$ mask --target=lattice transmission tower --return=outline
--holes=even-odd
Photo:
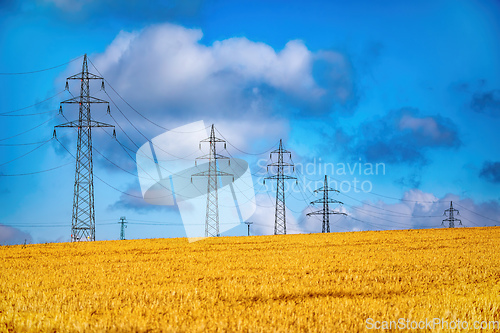
[[[450,228],[454,228],[455,226],[455,222],[458,221],[460,226],[461,224],[462,226],[461,220],[454,217],[456,212],[456,215],[460,215],[458,210],[453,208],[453,205],[451,200],[450,202],[450,208],[445,210],[443,215],[448,217],[442,221],[442,225],[444,226],[444,223],[447,222],[449,223],[448,227]]]
[[[127,228],[127,226],[125,224],[127,223],[126,218],[127,217],[124,216],[120,217],[120,222],[117,223],[121,224],[120,240],[125,240],[125,228]]]
[[[273,153],[278,155],[277,161],[267,165],[268,172],[270,167],[276,167],[276,174],[265,178],[264,181],[264,185],[266,179],[276,180],[276,187],[277,185],[276,193],[275,218],[274,235],[282,234],[286,234],[286,217],[285,194],[285,180],[289,180],[291,179],[296,180],[296,178],[285,174],[285,168],[295,167],[293,163],[284,162],[284,154],[289,154],[289,158],[291,161],[291,152],[284,149],[281,138],[280,141],[279,148],[270,153],[270,159],[272,160]]]
[[[209,143],[209,153],[197,158],[197,160],[202,159],[209,160],[208,169],[209,170],[193,174],[192,177],[207,177],[207,191],[206,212],[205,237],[219,237],[219,218],[218,195],[218,177],[232,176],[234,181],[234,176],[235,175],[218,170],[217,160],[222,159],[230,159],[227,157],[217,153],[217,143],[224,143],[224,150],[226,147],[225,141],[216,137],[214,125],[212,123],[210,137],[200,141],[200,150],[202,143]]]
[[[109,102],[90,95],[90,80],[101,80],[101,89],[104,89],[104,78],[88,72],[87,56],[85,53],[81,72],[67,78],[65,88],[69,90],[68,80],[80,80],[80,95],[61,102],[60,113],[62,113],[62,104],[79,104],[79,119],[55,126],[54,131],[54,137],[56,134],[56,128],[77,128],[78,135],[77,142],[76,165],[74,188],[71,241],[95,241],[95,221],[94,196],[92,146],[92,128],[97,127],[112,127],[114,132],[114,126],[93,120],[91,114],[91,104],[108,104],[108,114],[109,112]]]
[[[323,197],[311,202],[311,205],[318,204],[323,204],[323,209],[318,211],[312,212],[307,214],[307,216],[318,215],[322,215],[323,219],[322,226],[322,233],[330,233],[330,228],[329,219],[330,215],[343,215],[347,216],[347,213],[339,212],[334,210],[330,210],[329,204],[344,204],[338,200],[330,199],[329,196],[329,192],[334,192],[338,194],[339,191],[328,186],[328,179],[325,174],[324,186],[314,191],[316,193],[323,192]]]

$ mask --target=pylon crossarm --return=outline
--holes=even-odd
[[[202,171],[204,172],[200,172],[195,174],[190,175],[193,177],[197,176],[204,177],[208,177],[209,175],[218,176],[235,176],[232,174],[220,171],[218,171],[214,173],[213,174],[208,171]]]
[[[285,166],[292,167],[295,165],[290,163],[284,162],[274,162],[272,163],[267,165],[268,167],[273,166],[278,166],[276,167]]]
[[[103,80],[103,78],[92,73],[88,72],[89,73],[85,73],[85,79],[96,79]],[[82,80],[82,72],[75,74],[69,77],[67,77],[67,80]]]
[[[61,102],[59,103],[70,104],[79,104],[83,101],[85,103],[100,103],[105,104],[103,103],[108,103],[110,102],[101,99],[90,96],[86,97],[86,99],[82,100],[81,96],[77,96],[70,99]]]
[[[271,154],[275,153],[290,154],[291,152],[287,150],[281,149],[278,149],[271,151]]]
[[[91,119],[90,124],[80,124],[80,122],[78,121],[73,121],[66,123],[54,126],[57,128],[60,128],[77,127],[77,128],[82,126],[83,127],[114,127],[114,125],[112,125],[105,123],[100,122],[92,120]]]
[[[207,143],[214,142],[224,142],[226,141],[215,137],[213,138],[209,138],[211,137],[204,139],[199,142],[209,142]]]
[[[197,160],[200,159],[211,159],[209,160],[218,159],[228,159],[230,158],[219,154],[212,155],[214,154],[207,154],[196,158]]]
[[[318,215],[322,215],[326,214],[331,215],[343,215],[347,216],[347,214],[346,213],[329,210],[325,212],[324,210],[318,210],[320,211],[311,212],[306,214],[306,216]]]
[[[278,179],[291,180],[295,180],[298,178],[286,175],[274,175],[272,176],[266,177],[263,179]]]
[[[317,193],[326,191],[330,192],[334,192],[339,193],[341,192],[337,190],[332,188],[328,187],[326,189],[323,187],[320,188],[315,190],[314,192]]]
[[[342,215],[347,216],[347,213],[334,211],[328,211],[327,214],[334,215]]]
[[[314,205],[315,204],[322,204],[326,202],[327,203],[335,203],[342,204],[344,203],[337,200],[332,199],[328,199],[326,200],[322,198],[323,199],[318,199],[311,202],[310,204]]]
[[[89,126],[94,127],[116,127],[113,125],[97,121],[91,120],[91,125]]]

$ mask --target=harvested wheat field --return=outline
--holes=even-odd
[[[156,332],[162,331],[197,332],[214,331],[237,332],[353,332],[385,329],[396,330],[430,330],[431,319],[440,319],[441,327],[434,323],[433,331],[455,331],[482,326],[485,331],[495,331],[493,321],[500,321],[500,228],[468,228],[247,237],[212,238],[190,243],[185,239],[130,240],[0,247],[0,332],[8,332],[91,332]]]

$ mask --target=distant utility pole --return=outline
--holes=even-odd
[[[126,222],[126,218],[127,217],[124,216],[120,217],[120,219],[121,221],[117,223],[121,224],[120,240],[125,240],[125,231],[124,229],[128,226],[124,225],[128,222]]]
[[[200,141],[200,150],[201,148],[201,143],[209,143],[210,147],[210,150],[208,154],[199,157],[196,159],[209,159],[208,171],[205,171],[193,174],[192,177],[200,176],[201,177],[207,177],[207,191],[206,214],[205,233],[205,237],[219,237],[219,220],[218,197],[218,177],[227,176],[232,176],[234,181],[234,175],[224,172],[218,170],[217,163],[217,159],[228,159],[228,157],[218,154],[216,150],[216,143],[224,143],[224,148],[226,148],[225,141],[216,137],[214,126],[212,123],[210,137]]]
[[[273,153],[278,155],[277,162],[272,163],[267,165],[267,169],[269,170],[269,167],[276,167],[276,174],[272,176],[264,178],[264,185],[265,183],[265,179],[269,179],[276,180],[277,187],[276,192],[275,216],[275,220],[274,233],[275,235],[282,234],[286,234],[286,215],[285,196],[284,181],[287,180],[292,179],[296,180],[296,177],[285,175],[284,168],[287,167],[293,167],[295,166],[291,163],[284,162],[283,154],[289,154],[289,159],[291,159],[291,153],[284,149],[281,138],[280,141],[279,148],[275,150],[270,153],[270,159],[272,160]]]
[[[95,241],[95,221],[94,198],[92,147],[92,135],[91,131],[93,127],[112,127],[114,132],[114,126],[93,120],[91,114],[91,104],[97,104],[101,103],[108,104],[108,114],[109,112],[109,102],[90,96],[90,80],[101,80],[101,89],[104,89],[104,78],[88,72],[87,56],[85,53],[81,73],[76,74],[67,78],[66,87],[69,90],[68,80],[80,80],[80,95],[64,101],[60,104],[78,104],[79,106],[79,116],[78,120],[69,122],[55,126],[54,131],[54,137],[56,137],[56,128],[61,128],[65,127],[76,128],[78,133],[77,143],[76,164],[72,220],[72,228],[71,239],[73,242],[78,241]],[[60,112],[62,115],[62,105],[60,105]]]
[[[329,192],[334,192],[339,193],[339,191],[329,187],[328,182],[327,176],[325,174],[324,186],[314,191],[316,193],[323,192],[323,198],[316,200],[311,202],[311,205],[318,204],[323,204],[323,209],[318,211],[312,212],[307,214],[307,216],[318,215],[322,215],[323,217],[322,229],[322,233],[330,233],[329,215],[343,215],[347,216],[347,214],[329,209],[329,204],[334,203],[343,204],[342,202],[329,198]]]
[[[458,210],[453,208],[453,205],[451,200],[450,202],[450,208],[445,210],[443,215],[448,217],[448,218],[443,220],[442,223],[443,227],[445,222],[449,222],[448,228],[454,228],[455,226],[455,222],[458,221],[460,226],[461,224],[462,226],[461,220],[454,217],[456,211],[456,215],[460,215]]]
[[[249,221],[243,223],[247,224],[248,230],[248,236],[250,236],[250,225],[254,223],[252,222],[247,222]]]

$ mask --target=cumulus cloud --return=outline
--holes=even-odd
[[[486,161],[485,163],[484,161],[482,168],[481,168],[479,176],[485,179],[490,182],[495,183],[500,183],[500,162],[496,162]]]
[[[494,117],[500,116],[500,90],[492,90],[485,92],[477,92],[473,94],[471,99],[470,106],[472,110],[476,112]]]
[[[173,209],[177,210],[177,208],[172,206],[151,205],[144,200],[142,194],[141,190],[138,184],[136,182],[129,184],[128,188],[121,194],[119,199],[114,204],[108,206],[108,210],[116,211],[117,210],[121,211],[126,210],[132,211],[136,212],[140,214],[145,214],[149,212],[156,211],[172,211]]]
[[[242,37],[219,40],[207,45],[202,44],[203,32],[199,29],[191,29],[172,24],[152,25],[140,31],[120,32],[103,53],[90,56],[89,70],[97,74],[101,73],[120,96],[109,85],[106,90],[109,96],[98,89],[92,89],[96,97],[111,101],[111,112],[114,119],[104,116],[98,120],[114,124],[118,122],[117,132],[118,140],[125,145],[130,152],[164,131],[196,121],[203,120],[208,124],[214,123],[219,132],[231,143],[240,149],[251,152],[262,151],[270,147],[281,138],[288,138],[290,118],[327,116],[337,108],[349,107],[355,104],[355,86],[350,63],[343,54],[332,51],[311,52],[301,40],[291,40],[280,50],[276,50],[269,45]],[[96,149],[106,152],[107,157],[129,171],[134,169],[133,162],[125,156],[124,150],[102,131],[95,131],[94,135],[99,143]],[[79,64],[74,62],[61,78],[60,86],[64,85],[63,79],[80,71]],[[63,112],[71,118],[76,111],[67,106]],[[111,168],[116,168],[99,157],[95,162]],[[103,114],[105,110],[96,108],[95,114]],[[320,73],[316,70],[318,65],[325,67]],[[131,109],[129,105],[134,106],[143,116]]]
[[[426,163],[425,150],[432,148],[458,148],[461,144],[455,124],[448,118],[440,116],[427,116],[421,115],[419,110],[412,108],[403,108],[390,112],[383,116],[361,124],[354,134],[350,135],[341,130],[337,130],[335,137],[346,144],[336,146],[343,148],[345,154],[356,158],[360,157],[368,162],[422,164]]]
[[[365,201],[361,204],[349,204],[335,208],[340,212],[346,212],[349,216],[331,218],[330,228],[332,232],[337,231],[388,230],[395,229],[412,229],[449,227],[446,223],[442,225],[444,211],[450,207],[450,201],[453,201],[454,208],[459,210],[459,215],[455,216],[462,221],[463,227],[494,226],[500,225],[500,204],[496,201],[478,203],[469,198],[464,198],[450,193],[439,199],[434,194],[424,192],[418,189],[413,189],[404,193],[400,201],[393,203],[388,203],[383,200]],[[317,218],[301,218],[300,228],[303,233],[316,232],[321,232],[321,215]],[[307,208],[302,212],[302,216],[315,209]]]
[[[26,240],[27,244],[32,242],[32,238],[30,234],[22,231],[16,228],[9,226],[0,224],[0,245],[6,245],[23,244]]]
[[[203,31],[170,24],[162,24],[149,27],[140,31],[120,33],[103,54],[95,56],[95,64],[120,93],[135,105],[141,105],[141,109],[147,114],[170,119],[191,119],[198,117],[218,118],[222,116],[243,119],[274,116],[287,116],[292,113],[306,116],[312,114],[329,114],[334,104],[347,105],[354,97],[354,83],[351,75],[350,64],[342,54],[331,51],[311,52],[301,40],[291,40],[279,51],[264,43],[251,41],[243,37],[221,40],[207,46],[202,43]],[[315,77],[314,66],[322,64],[324,68],[321,72],[321,77]]]
[[[414,173],[405,177],[401,177],[395,180],[394,183],[404,187],[411,188],[419,188],[421,183],[421,176],[418,174]]]

